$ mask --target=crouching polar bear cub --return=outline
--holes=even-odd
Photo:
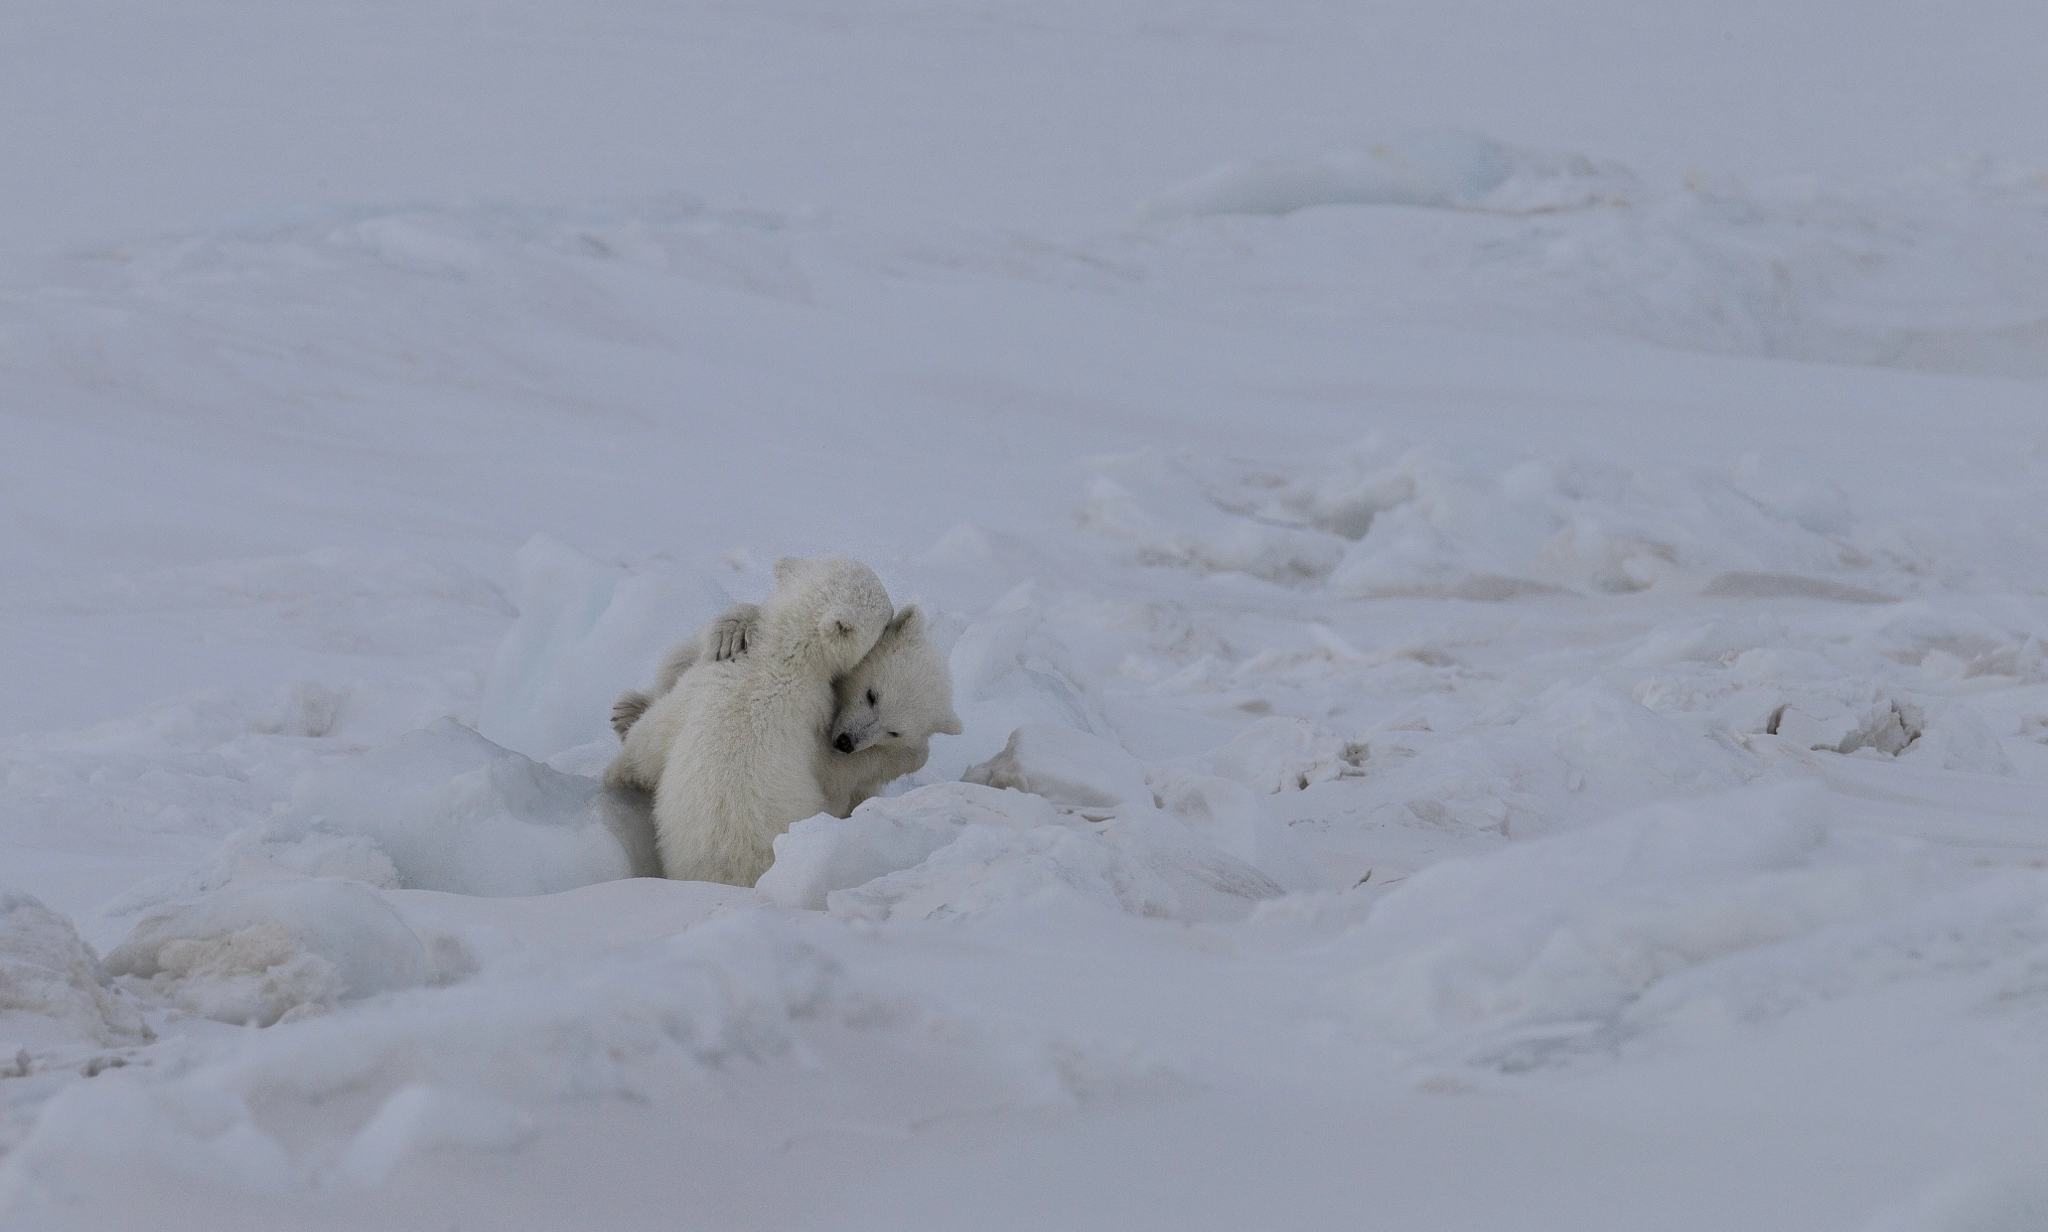
[[[752,886],[773,861],[772,840],[796,821],[827,810],[829,802],[814,770],[817,748],[834,719],[834,680],[849,673],[875,645],[893,619],[892,605],[878,577],[865,565],[844,558],[782,559],[775,566],[777,586],[755,614],[741,656],[695,661],[625,731],[624,747],[605,773],[607,785],[654,791],[655,844],[668,877]]]

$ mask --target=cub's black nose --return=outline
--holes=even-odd
[[[841,734],[834,740],[834,748],[843,753],[852,753],[854,749],[854,742],[851,736],[847,734]]]

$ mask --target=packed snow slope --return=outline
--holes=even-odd
[[[2048,133],[2048,11],[2037,4],[1777,5],[1170,3],[671,4],[542,0],[160,5],[91,0],[0,17],[0,424],[0,1228],[1443,1228],[2011,1232],[2048,1227]],[[668,641],[770,586],[773,559],[832,551],[868,560],[946,645],[965,732],[853,818],[799,821],[757,890],[652,879],[644,803],[602,789],[610,698],[648,678]]]

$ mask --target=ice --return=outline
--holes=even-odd
[[[154,1036],[133,1004],[108,988],[98,958],[66,919],[48,910],[35,898],[16,891],[0,890],[0,1052],[12,1056],[24,1043],[41,1045],[80,1038],[104,1045],[141,1044]]]
[[[1825,749],[1844,754],[1867,748],[1888,756],[1896,756],[1921,734],[1921,726],[1916,715],[1911,718],[1897,703],[1879,693],[1847,704],[1827,696],[1792,702],[1782,707],[1767,730],[1807,749]]]
[[[331,842],[330,836],[366,836],[389,858],[401,886],[482,895],[543,894],[622,877],[654,874],[651,822],[646,801],[609,791],[594,779],[561,773],[498,745],[452,721],[446,719],[306,777],[293,791],[288,807],[263,831],[266,841],[299,844]]]
[[[385,901],[366,886],[342,880],[303,878],[227,888],[198,901],[161,908],[142,916],[126,939],[107,954],[106,970],[139,994],[166,1000],[194,1016],[261,1026],[323,1012],[344,1001],[425,984],[431,969],[420,939]]]
[[[520,615],[500,646],[484,689],[477,728],[490,739],[535,759],[547,759],[570,748],[608,739],[610,705],[619,692],[647,682],[666,649],[734,602],[728,591],[705,575],[654,567],[633,572],[600,562],[548,536],[536,535],[518,550],[513,598]]]

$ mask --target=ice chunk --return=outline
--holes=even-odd
[[[1151,806],[1154,798],[1142,764],[1121,748],[1100,737],[1068,727],[1049,724],[1029,724],[1015,729],[1003,751],[988,761],[970,768],[962,777],[968,782],[1032,793],[1060,806],[1090,810],[1115,810],[1119,805]]]
[[[271,840],[295,841],[321,833],[368,835],[387,853],[404,887],[493,896],[542,894],[624,877],[656,874],[647,801],[627,793],[608,791],[594,779],[564,774],[500,746],[450,720],[442,720],[336,766],[307,775],[296,788],[286,811],[269,828]]]
[[[269,1026],[290,1012],[305,1017],[345,1000],[426,983],[429,961],[420,941],[391,907],[371,889],[351,882],[304,878],[233,887],[193,903],[159,909],[145,916],[107,958],[106,969],[113,975],[133,977],[139,989],[165,997],[189,1013],[226,1022]]]
[[[774,840],[775,862],[756,884],[760,894],[783,906],[823,910],[832,891],[857,887],[899,870],[915,867],[973,825],[1024,830],[1060,824],[1061,817],[1048,801],[1033,795],[969,783],[941,783],[917,789],[902,796],[869,799],[844,820],[825,813],[797,823]]]
[[[617,693],[650,680],[664,651],[733,602],[731,595],[705,574],[649,568],[631,572],[595,560],[546,535],[535,535],[516,553],[514,597],[519,616],[499,647],[480,705],[478,730],[496,742],[537,759],[611,737],[608,716]]]
[[[430,1150],[452,1148],[501,1151],[520,1146],[535,1134],[534,1119],[520,1108],[498,1100],[415,1083],[392,1093],[369,1123],[360,1130],[329,1176],[360,1187],[379,1187],[401,1162]]]
[[[99,961],[69,921],[27,894],[0,889],[0,1044],[51,1043],[82,1037],[103,1045],[141,1044],[152,1036],[135,1007],[105,987]],[[5,1050],[11,1061],[13,1049]]]
[[[1850,753],[1866,748],[1887,756],[1896,756],[1920,735],[1921,726],[1916,709],[1912,714],[1882,694],[1870,690],[1865,698],[1848,700],[1823,694],[1803,696],[1780,707],[1770,720],[1766,730],[1804,749]]]

